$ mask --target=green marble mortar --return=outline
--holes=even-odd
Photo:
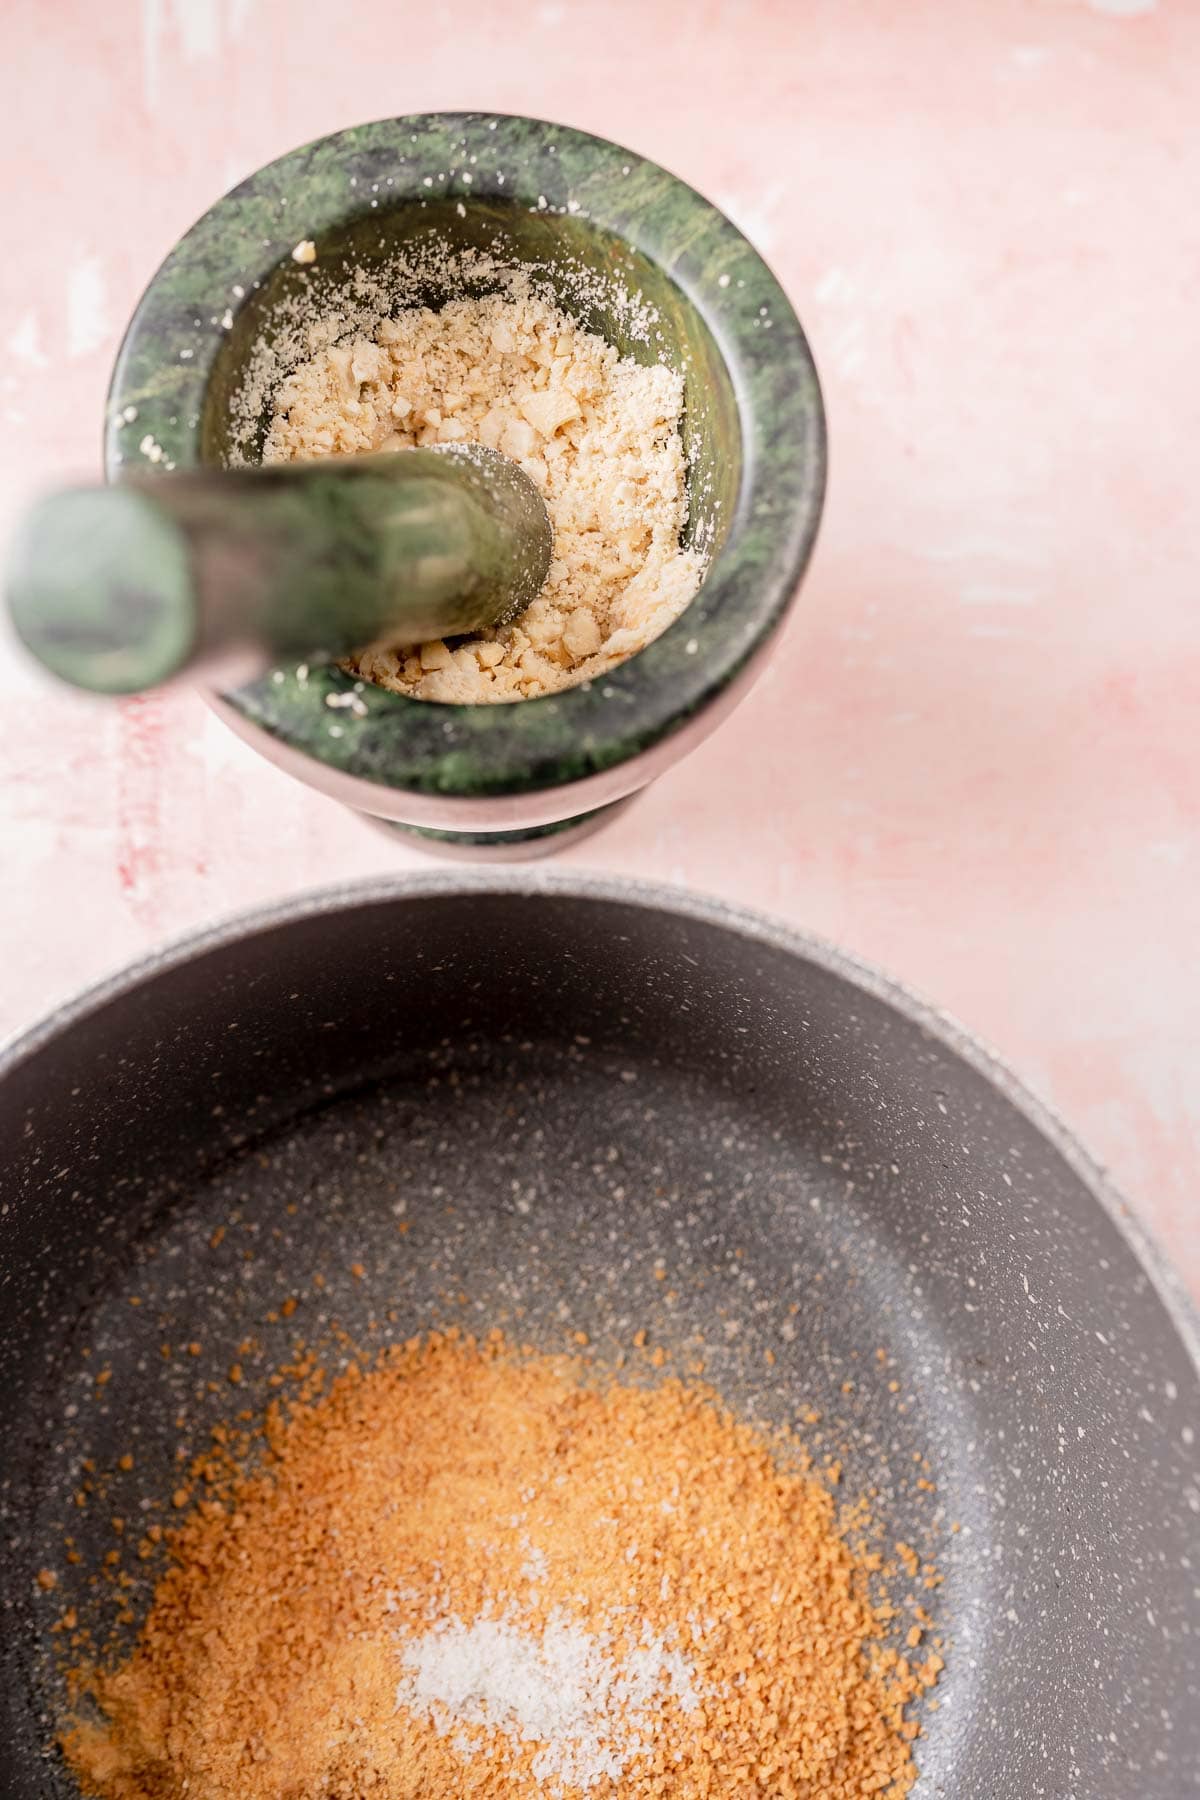
[[[374,817],[462,848],[557,847],[679,759],[719,723],[753,681],[793,598],[816,537],[825,482],[825,421],[813,358],[794,312],[770,270],[731,222],[687,185],[654,164],[600,138],[538,120],[484,114],[434,114],[374,122],[323,138],[272,163],[227,194],[186,235],[155,275],[130,322],[109,387],[106,474],[257,459],[271,409],[270,388],[294,360],[292,321],[364,271],[369,280],[399,265],[395,304],[439,305],[456,293],[499,287],[503,268],[520,265],[587,326],[639,361],[665,360],[683,373],[690,513],[686,536],[711,555],[697,599],[657,641],[603,678],[556,695],[502,705],[464,706],[419,701],[358,682],[335,667],[285,667],[209,696],[224,719],[268,758],[316,788]],[[317,260],[296,261],[292,249],[310,239]]]

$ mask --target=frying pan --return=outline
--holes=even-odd
[[[1108,1185],[1058,1126],[954,1026],[842,954],[720,905],[653,888],[527,873],[431,876],[310,896],[188,941],[96,990],[24,1038],[0,1071],[0,1443],[4,1444],[0,1792],[14,1800],[72,1792],[47,1743],[60,1703],[49,1629],[64,1606],[96,1604],[60,1551],[65,1522],[92,1565],[111,1544],[109,1512],[155,1517],[177,1455],[230,1411],[227,1365],[247,1339],[238,1404],[258,1406],[296,1328],[379,1342],[452,1319],[553,1345],[582,1328],[603,1357],[643,1328],[675,1355],[702,1339],[710,1378],[743,1412],[771,1423],[815,1413],[814,1450],[841,1456],[847,1496],[871,1489],[888,1535],[935,1548],[944,1581],[926,1600],[951,1649],[918,1745],[921,1797],[1181,1800],[1200,1784],[1200,1488],[1195,1464],[1200,1412],[1196,1323]],[[126,1449],[137,1457],[104,1508],[71,1509],[82,1457],[110,1467]],[[286,1294],[302,1296],[292,1320],[266,1322]],[[52,1595],[34,1581],[44,1565],[61,1572]]]

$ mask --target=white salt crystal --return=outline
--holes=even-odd
[[[595,1634],[554,1613],[539,1638],[508,1619],[479,1618],[470,1626],[455,1618],[399,1642],[404,1673],[396,1691],[396,1704],[433,1723],[442,1735],[455,1732],[454,1745],[461,1750],[467,1741],[459,1728],[472,1725],[500,1731],[515,1741],[540,1745],[531,1768],[536,1780],[588,1789],[604,1778],[617,1779],[635,1755],[665,1698],[673,1697],[685,1711],[699,1704],[689,1660],[660,1637],[648,1637],[618,1662],[612,1655],[607,1634]]]

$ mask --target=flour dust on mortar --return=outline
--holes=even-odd
[[[661,1350],[624,1376],[572,1355],[512,1349],[497,1330],[482,1342],[453,1330],[411,1340],[335,1374],[301,1345],[278,1375],[284,1384],[257,1433],[248,1412],[213,1430],[211,1446],[180,1471],[175,1528],[120,1536],[102,1571],[118,1608],[128,1607],[121,1553],[165,1561],[133,1652],[98,1653],[71,1617],[64,1626],[78,1711],[61,1742],[84,1793],[105,1800],[794,1800],[900,1799],[915,1781],[913,1702],[934,1686],[942,1666],[930,1619],[916,1596],[917,1553],[900,1544],[890,1572],[863,1506],[838,1509],[835,1468],[816,1473],[799,1443],[736,1419],[711,1390],[663,1374]],[[893,1606],[880,1589],[889,1576],[910,1591]]]
[[[681,430],[683,378],[663,363],[641,364],[586,330],[514,273],[501,292],[449,300],[439,311],[416,305],[375,316],[360,306],[347,333],[345,312],[334,312],[322,335],[341,334],[298,363],[276,387],[263,459],[271,461],[479,441],[514,458],[545,497],[554,533],[554,555],[543,591],[520,617],[498,630],[449,643],[439,640],[412,647],[383,642],[363,649],[347,664],[355,673],[384,687],[426,700],[463,703],[511,701],[547,694],[601,675],[658,637],[694,597],[704,573],[705,555],[680,541],[687,519],[686,469]]]

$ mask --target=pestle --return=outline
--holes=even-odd
[[[199,665],[252,651],[264,664],[283,658],[327,660],[382,638],[411,645],[497,626],[530,604],[545,580],[552,553],[553,530],[540,492],[513,460],[481,446],[453,446],[228,470],[205,468],[123,478],[117,485],[66,489],[36,503],[17,532],[7,571],[7,601],[18,635],[43,665],[74,685],[110,695],[139,691]]]

